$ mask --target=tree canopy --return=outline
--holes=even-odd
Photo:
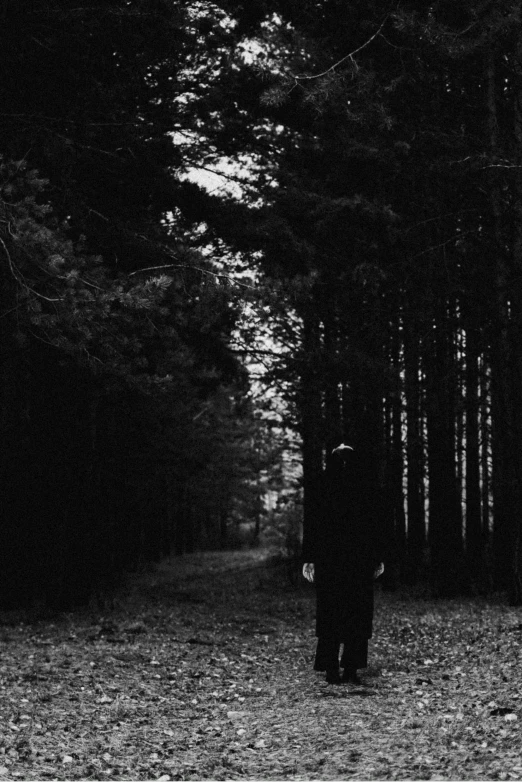
[[[502,589],[521,602],[520,554],[522,465],[520,264],[522,259],[520,9],[512,1],[411,3],[268,0],[198,2],[117,0],[80,7],[66,1],[2,3],[0,166],[1,348],[2,473],[8,521],[5,527],[6,586],[26,566],[39,573],[29,591],[43,583],[59,602],[75,577],[79,597],[91,588],[91,573],[107,574],[141,558],[225,541],[233,517],[259,517],[259,464],[266,470],[281,454],[268,435],[260,434],[243,359],[268,362],[263,382],[279,390],[278,422],[291,425],[302,445],[304,515],[313,511],[313,489],[327,450],[344,438],[360,453],[390,554],[388,585],[429,574],[436,594]],[[261,462],[248,448],[261,442]],[[85,574],[75,565],[87,550]]]

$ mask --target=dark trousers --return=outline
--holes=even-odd
[[[335,638],[323,637],[318,638],[314,667],[314,670],[319,671],[336,670],[340,667],[349,670],[354,670],[367,667],[368,647],[368,638],[356,638],[349,641],[341,641]],[[343,643],[343,653],[339,662],[340,644]]]

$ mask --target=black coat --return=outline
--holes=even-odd
[[[314,563],[317,597],[316,636],[335,638],[340,641],[368,638],[372,636],[373,604],[373,574],[382,557],[378,530],[379,508],[375,491],[371,491],[365,475],[357,465],[347,465],[337,457],[333,457],[314,489],[312,496],[312,510],[304,526],[302,555],[304,561]]]

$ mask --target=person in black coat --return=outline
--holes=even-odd
[[[375,492],[368,485],[368,475],[364,465],[350,446],[340,444],[328,457],[325,469],[314,494],[313,511],[304,527],[302,555],[304,561],[303,576],[315,583],[317,599],[316,624],[317,647],[314,666],[316,671],[326,671],[326,680],[330,683],[350,682],[360,683],[356,669],[367,667],[368,640],[372,635],[373,607],[373,580],[382,570]],[[341,642],[344,650],[339,663],[339,656]],[[341,678],[339,667],[345,669]]]

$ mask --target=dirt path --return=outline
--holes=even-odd
[[[345,779],[522,779],[520,644],[522,640],[522,611],[485,603],[409,601],[378,593],[375,632],[370,652],[371,664],[364,687],[328,685],[312,671],[314,599],[312,588],[291,589],[282,567],[264,565],[262,552],[195,555],[163,565],[156,573],[136,578],[110,611],[69,614],[52,621],[22,624],[7,614],[0,629],[0,779],[15,779]]]

